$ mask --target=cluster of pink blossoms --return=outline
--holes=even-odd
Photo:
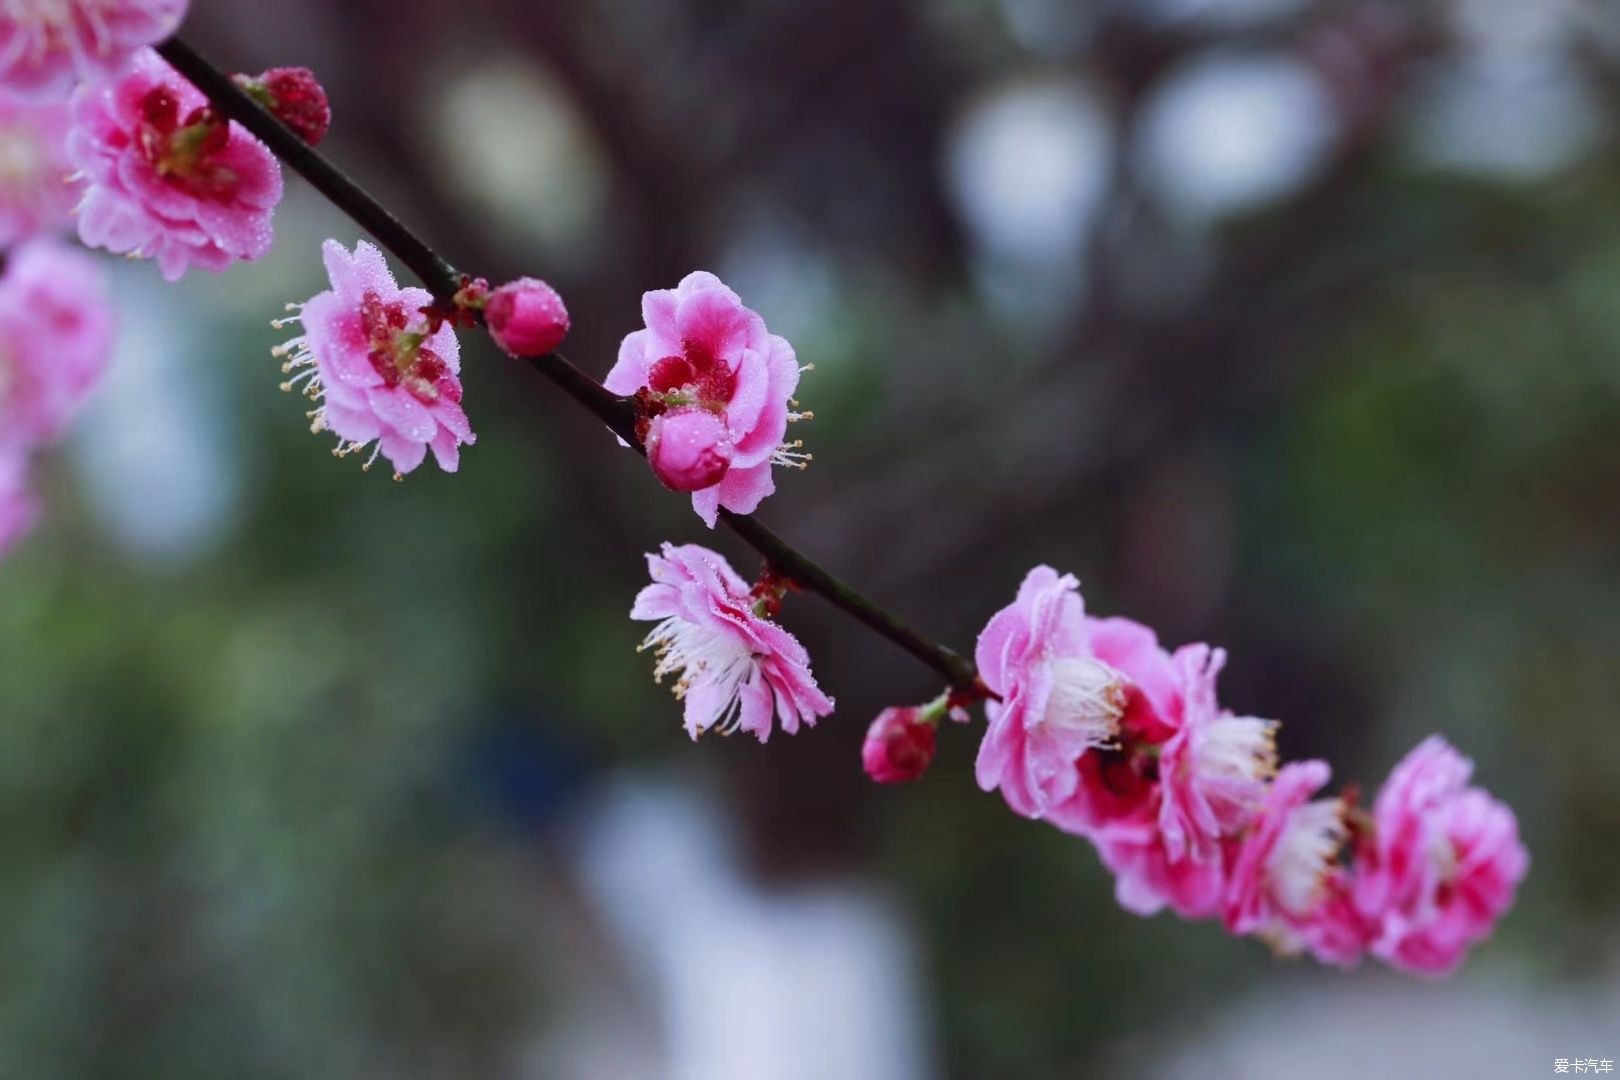
[[[1166,908],[1189,919],[1220,919],[1231,933],[1261,936],[1279,950],[1350,966],[1368,952],[1409,971],[1436,975],[1451,971],[1507,910],[1528,863],[1511,810],[1467,784],[1470,765],[1438,738],[1426,743],[1398,768],[1370,815],[1346,795],[1320,796],[1330,769],[1317,760],[1277,767],[1276,722],[1225,710],[1216,691],[1226,653],[1202,644],[1166,651],[1151,630],[1130,620],[1087,616],[1076,578],[1040,566],[1028,574],[1014,602],[991,618],[977,642],[978,694],[948,693],[926,705],[885,709],[872,724],[862,754],[867,774],[885,784],[913,779],[927,770],[941,719],[967,720],[965,705],[983,699],[988,721],[975,768],[981,788],[999,791],[1013,811],[1090,840],[1116,878],[1119,903],[1144,916]],[[791,348],[714,275],[700,272],[643,298],[644,328],[627,336],[605,385],[637,406],[637,432],[654,473],[667,487],[692,494],[695,511],[712,528],[721,509],[751,513],[772,490],[771,465],[803,463],[796,444],[782,443],[800,370]],[[789,734],[831,711],[833,702],[816,687],[804,647],[774,620],[788,583],[770,573],[751,587],[717,554],[703,547],[666,545],[648,560],[653,582],[637,598],[631,618],[657,622],[642,646],[659,652],[655,675],[677,674],[688,733],[749,731],[764,741],[777,722]]]
[[[923,705],[885,709],[870,727],[861,760],[868,775],[885,784],[917,778],[929,767],[943,718],[967,722],[967,705],[983,700],[988,722],[976,765],[977,782],[1020,814],[1089,840],[1116,878],[1120,904],[1142,915],[1167,909],[1342,966],[1369,953],[1401,969],[1436,976],[1454,970],[1511,906],[1529,862],[1512,810],[1470,783],[1472,764],[1435,736],[1400,762],[1368,812],[1350,794],[1324,795],[1331,770],[1320,760],[1278,765],[1275,722],[1223,709],[1215,687],[1226,654],[1203,644],[1166,651],[1146,626],[1087,615],[1075,578],[1038,566],[979,636],[977,684]],[[153,260],[167,279],[263,256],[283,185],[279,162],[256,137],[222,115],[152,49],[181,23],[188,0],[0,0],[0,403],[0,551],[28,529],[38,513],[28,482],[29,455],[58,438],[106,365],[112,322],[99,269],[52,238],[75,204],[83,243]],[[328,242],[322,250],[331,287],[292,309],[301,333],[276,350],[294,387],[313,399],[312,428],[338,436],[337,454],[385,455],[399,478],[432,455],[449,472],[475,438],[463,408],[456,326],[483,321],[498,344],[516,357],[544,358],[562,343],[570,320],[560,297],[546,283],[525,277],[494,290],[468,279],[451,302],[397,284],[376,247]],[[713,274],[699,272],[643,298],[644,327],[626,336],[605,387],[634,405],[637,438],[655,475],[713,528],[722,510],[748,515],[774,490],[773,465],[802,468],[809,459],[786,435],[801,370],[792,347]],[[688,733],[798,731],[834,709],[811,675],[808,651],[775,620],[792,582],[769,570],[752,586],[708,548],[663,544],[630,616],[655,624],[642,645],[657,652],[656,678],[674,674]],[[236,83],[312,146],[324,137],[332,115],[323,89],[306,69],[277,68]]]
[[[1275,722],[1232,713],[1220,706],[1215,687],[1226,655],[1201,643],[1166,652],[1150,629],[1126,619],[1087,616],[1075,579],[1043,566],[1029,572],[1014,602],[991,618],[980,637],[975,654],[982,686],[975,692],[950,692],[926,705],[884,709],[870,727],[861,758],[867,775],[884,784],[916,779],[929,767],[942,719],[967,720],[966,703],[984,699],[988,723],[975,768],[981,788],[1000,792],[1013,811],[1090,840],[1116,879],[1121,906],[1146,916],[1167,908],[1188,919],[1219,919],[1230,933],[1257,936],[1284,954],[1307,953],[1326,963],[1350,967],[1368,953],[1404,970],[1433,977],[1450,973],[1508,910],[1529,863],[1512,810],[1469,783],[1472,765],[1439,737],[1428,739],[1399,764],[1368,814],[1350,794],[1322,795],[1331,773],[1324,761],[1278,764]],[[805,648],[774,620],[789,583],[770,573],[752,588],[719,555],[703,547],[666,545],[648,558],[652,581],[637,598],[630,617],[657,623],[642,645],[658,651],[657,677],[677,673],[688,733],[750,731],[764,742],[776,721],[789,734],[831,712],[834,703],[816,687]]]
[[[998,790],[1013,811],[1090,840],[1116,879],[1121,906],[1144,916],[1166,908],[1188,919],[1219,919],[1231,933],[1258,935],[1282,953],[1307,953],[1331,965],[1352,966],[1367,952],[1403,970],[1428,975],[1448,974],[1509,908],[1529,862],[1511,809],[1469,784],[1472,765],[1439,737],[1428,739],[1399,764],[1368,814],[1347,794],[1323,796],[1331,771],[1321,760],[1278,765],[1274,722],[1232,713],[1219,705],[1215,684],[1225,653],[1202,644],[1165,651],[1151,630],[1129,620],[1088,616],[1074,577],[1040,566],[1028,574],[1014,602],[991,618],[978,640],[976,660],[985,691],[988,726],[977,758],[977,782],[987,791]],[[924,770],[931,753],[913,755],[899,768],[888,746],[918,746],[916,727],[938,724],[937,703],[933,711],[887,710],[874,723],[867,742],[867,773],[881,782],[912,779]]]
[[[83,244],[156,261],[164,277],[174,281],[193,265],[215,270],[265,254],[271,242],[271,216],[283,193],[280,166],[268,149],[239,125],[219,117],[202,94],[170,68],[151,48],[175,32],[187,11],[187,0],[0,0],[0,244],[7,266],[0,288],[0,549],[16,539],[37,514],[26,479],[31,452],[55,440],[105,367],[111,347],[111,316],[102,272],[54,238],[74,225]],[[277,69],[240,84],[312,141],[319,138],[329,113],[319,84],[303,69]]]

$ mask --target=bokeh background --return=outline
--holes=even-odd
[[[1088,846],[1015,817],[972,784],[973,730],[952,729],[925,780],[893,791],[863,781],[857,746],[876,709],[933,695],[933,676],[810,596],[787,608],[839,713],[798,738],[687,741],[625,614],[658,540],[711,542],[749,570],[754,557],[657,487],[642,462],[532,374],[468,339],[465,400],[480,437],[454,478],[426,469],[401,485],[334,459],[278,384],[268,318],[321,287],[318,242],[359,233],[295,181],[264,262],[166,288],[148,264],[114,266],[123,335],[113,375],[42,479],[51,518],[0,570],[0,1072],[18,1077],[533,1077],[586,1078],[1537,1076],[1559,1057],[1620,1057],[1620,584],[1620,4],[1574,0],[658,0],[195,0],[187,37],[227,68],[316,67],[337,108],[329,152],[462,266],[493,277],[540,273],[563,289],[575,320],[569,355],[600,376],[637,320],[640,292],[715,269],[816,367],[803,386],[815,467],[786,478],[761,515],[819,559],[937,636],[963,647],[1037,561],[1079,574],[1091,607],[1231,649],[1223,694],[1238,710],[1282,718],[1287,756],[1321,755],[1368,789],[1424,734],[1443,731],[1478,761],[1479,780],[1516,807],[1535,862],[1517,910],[1456,979],[1432,986],[1369,965],[1349,975],[1282,960],[1210,927],[1124,914]]]

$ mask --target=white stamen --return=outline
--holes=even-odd
[[[1222,715],[1198,730],[1191,747],[1194,771],[1201,780],[1216,787],[1226,784],[1247,786],[1270,779],[1278,768],[1275,741],[1276,723],[1251,717]]]
[[[1065,658],[1052,661],[1050,666],[1052,685],[1044,712],[1031,723],[1032,727],[1047,726],[1081,735],[1088,746],[1107,747],[1114,745],[1126,704],[1125,678],[1106,664],[1087,658]]]
[[[722,703],[711,716],[689,722],[689,731],[693,739],[712,729],[726,735],[734,733],[741,724],[741,691],[756,669],[756,657],[734,636],[674,615],[658,623],[639,646],[638,651],[653,649],[658,660],[654,670],[655,681],[661,682],[666,675],[675,674],[679,677],[672,690],[678,699],[684,699],[694,679],[700,678],[715,685],[721,692],[715,696]]]
[[[770,459],[772,464],[801,470],[806,469],[813,459],[813,455],[802,450],[803,443],[801,439],[779,445],[773,452]]]
[[[1273,895],[1281,909],[1296,917],[1305,917],[1320,902],[1326,877],[1349,834],[1345,821],[1345,805],[1341,799],[1324,799],[1306,803],[1291,812],[1268,862],[1267,871]]]

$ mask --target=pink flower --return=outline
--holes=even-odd
[[[15,93],[42,98],[66,96],[76,80],[104,80],[116,77],[141,50],[172,35],[186,14],[187,0],[0,0],[0,86]]]
[[[113,320],[103,271],[94,258],[50,240],[38,240],[14,250],[0,283],[0,452],[11,453],[40,446],[58,438],[106,368],[113,342]]]
[[[1359,959],[1366,943],[1364,931],[1349,899],[1347,874],[1338,860],[1348,838],[1346,802],[1340,798],[1310,800],[1329,781],[1330,769],[1323,761],[1291,763],[1281,770],[1233,860],[1224,903],[1224,923],[1233,934],[1258,934],[1284,954],[1308,950],[1325,962],[1349,967]]]
[[[1071,797],[1078,787],[1077,763],[1089,752],[1115,745],[1127,704],[1126,681],[1118,671],[1098,659],[1089,645],[1077,579],[1041,565],[1027,573],[1014,602],[991,618],[979,637],[975,655],[981,679],[996,697],[985,704],[989,724],[977,758],[976,778],[983,791],[999,789],[1010,808],[1026,817],[1039,818]]]
[[[665,542],[659,555],[647,555],[652,583],[638,594],[630,618],[657,622],[640,648],[657,651],[656,678],[677,672],[676,697],[684,699],[685,727],[693,739],[714,728],[727,735],[742,729],[766,742],[775,718],[789,735],[831,712],[835,703],[819,690],[810,671],[808,653],[792,635],[763,614],[770,602],[757,596],[719,554],[697,545],[675,546]]]
[[[889,707],[882,711],[869,727],[862,748],[862,764],[866,775],[875,782],[889,784],[912,781],[925,773],[935,754],[938,715],[929,720],[924,707]]]
[[[4,555],[33,527],[38,515],[38,506],[28,483],[26,458],[21,453],[13,451],[0,451],[0,555]]]
[[[41,233],[61,230],[70,223],[71,213],[80,195],[68,178],[73,169],[66,152],[70,113],[65,102],[36,102],[0,96],[0,248],[7,248]]]
[[[149,49],[137,55],[129,72],[113,84],[80,87],[71,104],[74,123],[68,142],[68,155],[89,182],[79,210],[79,235],[85,244],[156,260],[165,279],[177,281],[192,264],[213,271],[262,256],[272,244],[272,213],[282,196],[282,175],[273,153],[238,124],[225,121],[210,109],[206,98]]]
[[[1391,965],[1420,975],[1443,976],[1457,969],[1472,945],[1488,936],[1513,903],[1517,886],[1528,870],[1529,855],[1521,843],[1513,811],[1478,788],[1467,787],[1473,764],[1435,735],[1417,746],[1393,771],[1373,808],[1374,836],[1358,850],[1354,896],[1356,907],[1376,930],[1371,951]]]
[[[692,406],[713,413],[723,424],[723,437],[707,440],[694,460],[702,460],[706,469],[670,468],[659,478],[669,484],[671,476],[686,484],[712,472],[714,479],[692,492],[694,510],[712,528],[722,507],[739,514],[751,513],[773,491],[772,464],[802,468],[809,457],[798,452],[799,442],[784,443],[788,423],[811,415],[789,411],[800,373],[793,349],[783,338],[769,333],[763,320],[713,274],[696,271],[683,279],[677,289],[650,291],[643,296],[644,329],[628,334],[604,385],[615,394],[635,396],[641,412],[644,443],[659,414]]]
[[[535,278],[522,278],[501,286],[489,296],[485,309],[486,325],[499,346],[515,357],[539,357],[554,352],[566,337],[570,324],[566,307],[560,295],[548,284]]]
[[[459,346],[453,328],[446,323],[431,331],[421,309],[433,301],[424,289],[398,287],[378,248],[361,240],[352,255],[333,239],[323,244],[323,258],[332,286],[301,305],[289,305],[298,314],[276,325],[301,322],[303,333],[272,352],[287,357],[283,371],[299,371],[282,388],[298,387],[313,400],[325,400],[311,415],[313,432],[330,430],[339,437],[337,452],[342,457],[377,443],[365,465],[367,469],[380,451],[394,465],[396,478],[415,470],[430,447],[443,471],[453,472],[459,467],[459,447],[476,441],[461,405]]]

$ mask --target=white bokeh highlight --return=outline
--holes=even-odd
[[[1170,76],[1151,98],[1133,150],[1139,177],[1172,217],[1191,225],[1205,224],[1260,207],[1294,193],[1319,172],[1337,133],[1337,119],[1328,92],[1309,67],[1285,53],[1225,53],[1198,57]]]

